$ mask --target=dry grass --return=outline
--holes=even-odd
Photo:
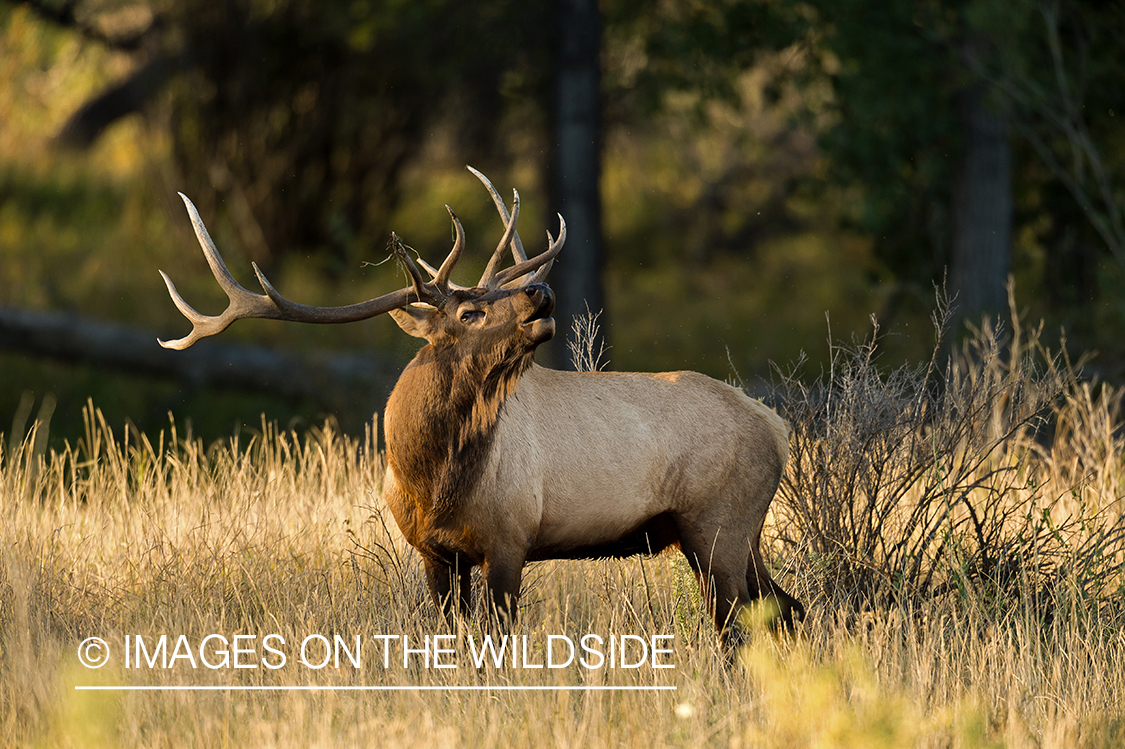
[[[544,562],[528,569],[519,634],[530,637],[529,660],[541,663],[547,635],[674,634],[672,669],[474,668],[463,643],[482,634],[475,623],[458,630],[457,669],[384,668],[375,635],[408,635],[413,641],[442,632],[412,552],[405,547],[380,497],[381,458],[370,438],[353,441],[326,427],[298,436],[269,426],[208,448],[169,429],[155,437],[111,429],[91,406],[84,440],[60,452],[46,452],[33,433],[0,456],[0,738],[4,745],[67,746],[616,745],[1113,747],[1125,744],[1125,624],[1123,612],[1120,391],[1079,382],[1032,348],[987,333],[976,353],[935,368],[880,374],[869,348],[842,349],[821,383],[789,390],[786,406],[795,428],[793,461],[769,531],[780,579],[807,603],[810,615],[797,637],[778,639],[761,632],[728,670],[686,567],[675,555],[615,562]],[[283,635],[290,660],[282,669],[124,668],[119,655],[125,635],[185,635],[194,643],[209,634]],[[676,686],[676,691],[536,691],[88,692],[73,686],[92,685]],[[312,670],[296,663],[296,643],[313,633],[364,638],[363,666]],[[107,640],[116,657],[94,672],[78,665],[77,645],[91,635]]]
[[[789,547],[803,549],[806,564],[817,566],[821,596],[844,597],[860,607],[903,601],[919,602],[950,594],[991,597],[1000,608],[1031,595],[1049,609],[1069,594],[1096,601],[1120,588],[1125,534],[1119,482],[1125,443],[1119,431],[1122,391],[1080,380],[1073,364],[1042,346],[1039,330],[1025,332],[1017,317],[1012,333],[986,325],[950,356],[942,341],[950,309],[941,306],[935,316],[936,343],[930,363],[885,371],[878,366],[877,325],[870,341],[834,348],[829,371],[810,384],[795,375],[781,376],[778,399],[793,428],[790,465],[780,493],[781,534]]]

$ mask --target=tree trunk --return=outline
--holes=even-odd
[[[951,290],[955,295],[959,319],[969,322],[978,322],[983,314],[998,315],[1005,311],[1007,304],[1006,282],[1008,276],[1012,218],[1011,153],[1008,122],[1004,115],[989,106],[984,85],[978,84],[966,89],[961,98],[961,117],[965,134],[965,149],[962,162],[954,184],[953,209],[954,234],[951,262]]]
[[[559,340],[571,339],[574,319],[585,315],[588,309],[595,314],[605,308],[601,274],[604,261],[601,237],[601,205],[599,185],[601,148],[600,127],[600,26],[597,0],[558,0],[559,19],[554,97],[555,123],[555,144],[551,178],[552,202],[567,221],[568,239],[550,278],[557,291],[558,305],[556,315],[559,325]],[[554,363],[574,368],[562,346],[556,344],[550,353]],[[604,329],[604,311],[601,320]]]
[[[381,407],[394,384],[400,367],[396,363],[361,353],[310,352],[304,353],[276,351],[264,347],[205,341],[184,352],[160,348],[155,332],[61,314],[0,307],[0,349],[125,372],[131,375],[170,378],[195,388],[229,389],[269,393],[280,398],[309,399],[335,412],[358,408],[368,415]]]

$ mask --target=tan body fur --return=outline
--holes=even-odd
[[[796,603],[773,583],[758,552],[761,527],[788,456],[788,426],[774,411],[727,384],[693,372],[653,374],[554,371],[531,365],[500,407],[489,453],[476,486],[466,486],[458,507],[451,513],[430,513],[428,498],[415,496],[394,475],[397,442],[426,438],[409,432],[417,421],[414,409],[397,409],[409,400],[392,396],[385,414],[390,461],[385,490],[386,499],[407,540],[419,550],[436,576],[466,574],[472,565],[483,565],[486,580],[498,605],[506,609],[519,594],[519,571],[526,561],[554,558],[615,556],[656,551],[678,543],[705,585],[720,630],[726,626],[733,606],[765,594],[774,594],[785,613]],[[453,600],[459,594],[438,580],[436,594]]]

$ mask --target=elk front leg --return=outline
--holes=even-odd
[[[467,618],[471,612],[471,565],[463,557],[457,556],[452,565],[439,560],[423,559],[427,583],[433,597],[447,623],[451,623],[456,615]]]
[[[486,598],[489,608],[489,618],[491,622],[505,628],[514,626],[516,622],[523,564],[522,555],[519,559],[499,557],[487,558],[483,565]]]

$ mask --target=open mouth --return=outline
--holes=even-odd
[[[539,299],[536,308],[523,322],[521,328],[534,346],[546,341],[554,336],[556,324],[552,317],[555,305],[554,293],[545,285],[532,286],[524,290],[533,301]]]
[[[553,313],[555,305],[554,295],[551,292],[543,293],[542,301],[533,313],[529,317],[525,319],[524,324],[530,323],[539,320],[549,319]]]

